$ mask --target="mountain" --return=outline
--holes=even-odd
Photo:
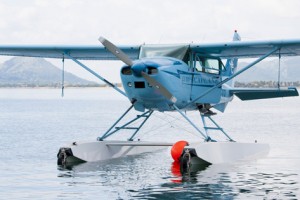
[[[62,71],[58,68],[49,62],[42,58],[15,57],[3,63],[0,67],[0,86],[31,86],[35,87],[42,86],[47,86],[56,87],[61,86],[62,80]],[[65,86],[86,86],[99,85],[97,83],[85,80],[65,71],[64,76],[65,83],[64,81]]]
[[[278,81],[279,62],[278,59],[273,59],[275,60],[263,61],[261,62],[251,68],[239,76],[235,79],[236,81],[243,82],[247,83],[257,81]],[[280,81],[283,82],[293,82],[300,81],[300,57],[283,57],[282,59],[281,57],[280,68]],[[239,62],[239,66],[243,66],[238,69],[240,69],[244,66],[245,66],[250,63],[243,62]]]
[[[36,87],[41,86],[60,87],[62,80],[62,71],[51,63],[42,58],[15,57],[0,65],[0,86],[25,86]],[[254,66],[236,78],[236,81],[244,83],[248,83],[258,81],[278,81],[278,67],[279,63],[277,59],[267,61],[263,61]],[[282,57],[280,65],[280,78],[281,82],[293,82],[300,81],[300,57]],[[65,86],[100,86],[96,83],[82,79],[70,73],[65,72]],[[250,63],[239,61],[239,69],[240,69]]]

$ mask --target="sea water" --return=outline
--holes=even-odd
[[[300,199],[300,97],[245,102],[235,99],[228,107],[225,113],[219,113],[214,118],[234,140],[245,142],[254,142],[269,143],[271,148],[269,155],[261,160],[215,165],[197,169],[189,173],[181,174],[178,167],[174,165],[168,150],[99,162],[89,163],[65,167],[60,167],[56,165],[58,149],[65,144],[75,141],[95,141],[97,137],[102,135],[112,124],[130,105],[129,101],[121,95],[108,88],[72,88],[66,88],[65,97],[61,98],[59,89],[0,89],[0,199],[247,199]],[[142,140],[175,142],[182,139],[192,142],[202,140],[201,136],[177,113],[161,113],[155,112],[136,137]],[[198,112],[187,112],[188,116],[201,127],[201,120]],[[112,139],[126,139],[130,137],[130,132],[116,134]],[[213,138],[219,138],[219,133],[210,133]]]

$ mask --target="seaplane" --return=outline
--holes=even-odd
[[[238,32],[234,30],[233,41],[221,43],[197,44],[193,43],[189,44],[156,45],[150,44],[117,46],[103,37],[98,38],[102,45],[93,46],[39,45],[0,45],[0,55],[53,58],[60,59],[70,59],[89,72],[107,84],[130,101],[131,105],[106,131],[94,141],[88,142],[72,142],[60,148],[57,157],[58,166],[80,162],[93,162],[149,152],[170,148],[173,159],[185,166],[200,164],[209,164],[228,163],[255,158],[267,154],[269,150],[268,144],[254,142],[248,143],[235,141],[213,118],[217,111],[224,112],[228,104],[235,96],[243,101],[284,97],[298,96],[298,90],[293,87],[283,88],[279,86],[275,88],[234,88],[234,79],[268,57],[278,57],[279,62],[282,56],[300,56],[300,40],[242,41]],[[154,112],[178,112],[189,124],[199,136],[202,142],[195,143],[184,141],[174,143],[139,141],[136,136]],[[120,71],[123,88],[119,88],[83,63],[82,60],[121,60],[124,64]],[[131,137],[126,140],[109,140],[108,138],[123,130],[132,131]],[[194,123],[187,115],[188,111],[199,111],[202,127]],[[238,70],[238,60],[242,58],[251,58],[255,61]],[[225,141],[218,141],[209,134],[210,131],[217,131],[225,137]],[[122,119],[135,109],[139,114],[124,123],[120,123]],[[208,122],[213,126],[208,126]]]

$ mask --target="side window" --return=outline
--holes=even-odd
[[[204,62],[204,59],[199,57],[200,56],[195,56],[195,67],[196,71],[200,72],[204,72],[205,70],[204,71],[205,66],[203,60]]]
[[[219,60],[215,59],[207,58],[205,61],[205,72],[213,74],[219,74],[220,68],[220,64]]]
[[[215,58],[210,58],[204,57],[197,55],[195,55],[194,60],[194,69],[199,72],[203,72],[213,74],[220,74],[220,71],[224,69],[221,68],[223,68],[222,63],[219,59]]]

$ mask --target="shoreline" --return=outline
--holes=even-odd
[[[62,89],[62,87],[43,86],[39,86],[33,87],[33,86],[31,87],[27,86],[21,87],[23,86],[5,86],[1,87],[0,85],[0,89]],[[111,88],[111,86],[64,86],[64,89],[75,88],[80,88],[78,89],[83,88]],[[119,88],[124,88],[121,86],[116,86]]]
[[[110,86],[65,86],[64,89],[89,89],[87,88],[96,89],[94,88],[100,89],[104,89],[113,88]],[[49,86],[41,87],[20,87],[16,86],[14,87],[0,87],[0,89],[63,89],[60,87],[53,87]],[[247,88],[251,89],[260,88],[262,89],[267,88],[278,88],[276,87],[233,87],[236,88]],[[284,86],[279,88],[285,88],[294,87],[298,89],[300,89],[300,86]],[[123,86],[117,86],[117,88],[123,88]]]

